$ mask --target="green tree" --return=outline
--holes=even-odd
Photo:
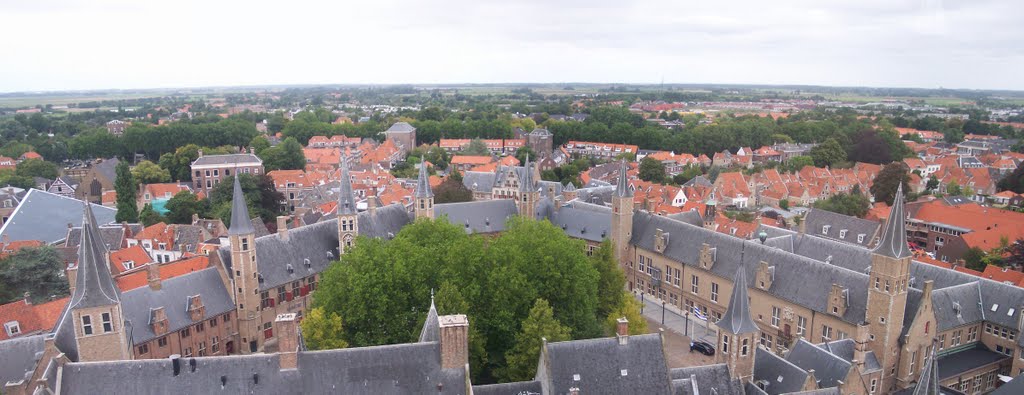
[[[144,160],[137,164],[131,171],[134,178],[139,184],[165,183],[171,181],[171,176],[169,171],[148,160]]]
[[[660,183],[664,181],[666,174],[664,166],[661,162],[649,156],[640,161],[639,170],[639,179],[646,181]]]
[[[305,168],[306,162],[302,147],[295,138],[289,137],[284,140],[281,144],[275,147],[264,149],[261,158],[267,171],[280,170],[296,170]]]
[[[910,192],[909,181],[909,167],[903,162],[894,162],[884,166],[875,179],[869,190],[874,197],[876,202],[884,202],[889,205],[892,205],[898,187],[902,182],[904,193]]]
[[[39,159],[28,159],[16,165],[16,175],[23,177],[40,177],[52,180],[59,176],[59,171],[56,164]]]
[[[117,210],[115,217],[117,222],[137,222],[139,218],[139,214],[137,206],[137,185],[126,161],[120,161],[117,165],[115,169],[116,178],[115,179],[116,202]]]
[[[850,216],[863,217],[867,213],[870,208],[870,202],[868,198],[861,194],[853,194],[839,193],[825,200],[816,201],[813,207]]]
[[[340,316],[335,312],[325,313],[323,308],[318,307],[310,310],[301,323],[302,334],[304,342],[308,349],[313,350],[325,350],[347,348],[348,344],[343,337],[343,322]]]
[[[952,196],[956,196],[963,195],[964,191],[956,180],[951,180],[946,186],[946,194]]]
[[[984,271],[985,267],[985,263],[983,261],[986,256],[985,251],[978,247],[971,247],[964,253],[962,257],[964,260],[967,268],[980,271]]]
[[[462,147],[460,154],[465,155],[485,156],[491,154],[484,141],[477,139],[472,139],[469,143]]]
[[[784,210],[788,210],[790,206],[790,203],[788,199],[781,199],[779,202],[779,207]]]
[[[810,156],[803,155],[801,156],[796,156],[791,158],[783,165],[783,169],[789,172],[794,173],[802,169],[807,166],[814,166],[814,159]]]
[[[935,175],[930,175],[925,188],[926,191],[933,191],[937,189],[939,185],[939,181]]]
[[[165,218],[154,210],[151,204],[146,203],[138,216],[138,220],[142,225],[147,227],[154,224],[167,221]]]
[[[598,300],[597,315],[600,317],[605,317],[623,305],[623,291],[626,279],[618,262],[613,253],[614,249],[608,239],[605,239],[591,257],[591,262],[596,269],[599,275],[598,288]]]
[[[837,140],[833,138],[829,138],[823,143],[811,149],[810,155],[816,167],[834,166],[846,161],[846,153],[843,148]]]
[[[612,335],[616,333],[617,329],[617,322],[619,318],[626,318],[629,324],[629,335],[636,335],[648,333],[647,321],[641,313],[641,302],[635,299],[630,292],[619,290],[622,295],[622,303],[614,310],[609,313],[605,320],[605,329],[607,334]]]
[[[271,177],[264,175],[240,174],[239,179],[246,201],[250,215],[258,215],[265,223],[273,221],[280,212],[280,202],[284,199],[284,195],[276,190]],[[211,210],[210,214],[222,220],[226,226],[230,226],[231,208],[231,202],[233,191],[233,176],[224,179],[210,191],[209,198]]]
[[[537,299],[527,318],[522,324],[522,329],[516,336],[515,346],[506,353],[506,367],[503,373],[503,379],[508,382],[529,380],[535,376],[540,349],[544,341],[555,342],[570,340],[569,330],[554,318],[552,308],[545,299]]]
[[[169,222],[177,224],[191,224],[193,215],[200,214],[202,207],[202,202],[197,199],[196,195],[186,190],[179,192],[166,202],[165,208],[168,210],[166,217]]]
[[[265,136],[260,135],[255,137],[250,141],[249,145],[253,150],[257,156],[261,156],[265,150],[271,147],[270,143]]]
[[[34,303],[48,300],[52,297],[62,297],[68,295],[69,286],[63,274],[64,270],[63,260],[58,252],[52,247],[46,245],[38,247],[25,247],[0,260],[0,304],[9,302],[22,298],[27,291]]]
[[[527,157],[532,158],[531,160],[535,162],[538,160],[538,156],[536,152],[533,151],[530,147],[526,146],[522,146],[516,150],[515,155],[516,159],[520,161],[520,163],[525,163]]]
[[[435,203],[444,203],[467,202],[473,200],[473,192],[468,189],[461,181],[449,176],[445,181],[444,181],[434,190],[435,198]]]

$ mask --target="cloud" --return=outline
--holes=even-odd
[[[1024,78],[1018,71],[1024,64],[1024,25],[1014,20],[1024,13],[1024,2],[1005,0],[864,0],[853,2],[798,0],[784,2],[643,0],[630,2],[601,0],[527,1],[460,0],[444,1],[383,0],[370,2],[294,1],[211,1],[45,0],[0,3],[0,35],[11,38],[0,61],[0,91],[165,87],[258,84],[327,83],[584,82],[656,82],[703,83],[764,83],[1024,89]]]

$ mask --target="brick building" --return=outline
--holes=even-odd
[[[264,173],[263,161],[255,155],[250,153],[219,155],[204,155],[200,149],[198,158],[191,163],[191,168],[194,190],[208,194],[220,181],[237,173],[258,175]]]

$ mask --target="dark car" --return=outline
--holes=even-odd
[[[697,351],[705,355],[710,356],[715,355],[715,350],[714,346],[709,343],[701,341],[695,341],[690,343],[690,351]]]

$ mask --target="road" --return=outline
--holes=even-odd
[[[643,315],[648,320],[650,332],[657,332],[659,328],[665,328],[666,348],[668,356],[668,361],[671,368],[703,365],[714,363],[714,357],[705,356],[699,353],[689,351],[689,342],[694,338],[713,344],[717,344],[717,334],[715,326],[707,327],[707,322],[696,318],[692,314],[688,314],[689,319],[677,309],[667,303],[664,309],[661,301],[655,298],[648,299],[646,295],[643,300],[644,304]]]

